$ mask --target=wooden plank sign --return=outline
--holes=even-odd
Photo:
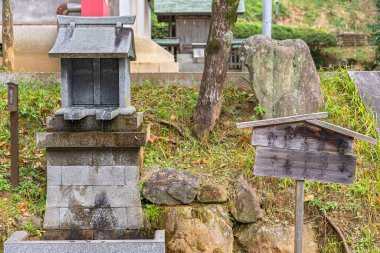
[[[299,115],[280,118],[249,122],[238,123],[237,128],[253,128],[252,145],[256,147],[256,156],[254,168],[254,174],[258,176],[266,176],[282,178],[296,179],[295,244],[294,253],[302,253],[302,238],[304,207],[304,180],[338,183],[343,184],[353,184],[355,176],[357,158],[349,153],[353,153],[353,142],[354,138],[366,141],[372,144],[376,144],[377,140],[353,131],[324,122],[317,120],[328,117],[327,113],[313,113],[315,114]]]
[[[377,140],[353,131],[318,120],[328,116],[328,113],[315,113],[313,114],[301,115],[257,121],[238,123],[237,128],[253,128],[252,145],[256,147],[256,158],[254,170],[254,174],[258,176],[267,176],[283,178],[291,178],[297,180],[308,180],[315,181],[348,184],[353,184],[355,176],[356,162],[356,157],[351,155],[353,148],[354,138],[366,141],[375,144]]]
[[[291,150],[261,147],[257,147],[256,152],[256,158],[254,168],[254,174],[258,176],[267,176],[283,178],[289,178],[297,180],[307,180],[323,182],[329,182],[345,184],[352,184],[354,181],[357,158],[354,156],[342,154],[324,152],[306,151]]]
[[[338,135],[332,131],[327,130],[323,128],[312,125],[299,122],[300,123],[287,124],[283,124],[265,127],[256,128],[253,132],[252,139],[252,146],[264,146],[276,148],[296,150],[309,151],[327,152],[348,153],[352,153],[353,149],[353,139],[339,134]]]

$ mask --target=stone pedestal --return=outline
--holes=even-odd
[[[101,122],[96,120],[96,116],[89,116],[82,120],[73,122],[65,121],[63,116],[56,116],[48,119],[47,124],[48,132],[37,134],[37,144],[42,147],[46,147],[47,157],[47,195],[44,228],[47,232],[46,237],[52,239],[125,239],[126,234],[143,228],[143,217],[140,198],[139,185],[139,179],[143,148],[148,139],[149,133],[149,128],[142,126],[142,114],[135,114],[131,116],[118,116],[114,120]]]

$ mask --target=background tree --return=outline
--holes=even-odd
[[[3,61],[3,65],[7,70],[12,71],[14,70],[14,48],[13,25],[12,4],[12,0],[2,0],[2,22],[3,26],[2,35],[2,41]]]
[[[201,83],[199,96],[193,117],[194,125],[194,132],[197,137],[202,140],[207,140],[216,123],[220,116],[222,108],[223,92],[223,86],[225,82],[228,68],[228,64],[233,36],[234,25],[237,19],[237,13],[239,0],[213,0],[212,5],[212,11],[210,31],[206,48],[205,49],[205,65]]]

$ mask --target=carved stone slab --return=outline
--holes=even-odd
[[[254,169],[254,174],[258,176],[268,176],[282,178],[291,178],[297,180],[306,180],[324,182],[328,182],[346,184],[353,184],[355,175],[356,164],[357,158],[354,156],[335,153],[308,151],[304,151],[281,149],[259,146],[256,150],[256,157]]]

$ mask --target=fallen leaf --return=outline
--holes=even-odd
[[[378,198],[376,198],[376,202],[379,206],[380,204],[380,197]]]
[[[224,163],[220,165],[219,168],[224,168],[228,165],[225,163]]]
[[[158,138],[158,137],[154,135],[150,135],[149,140],[148,141],[152,143],[156,142]]]
[[[304,199],[304,202],[307,202],[312,200],[316,197],[312,194],[307,195]]]

